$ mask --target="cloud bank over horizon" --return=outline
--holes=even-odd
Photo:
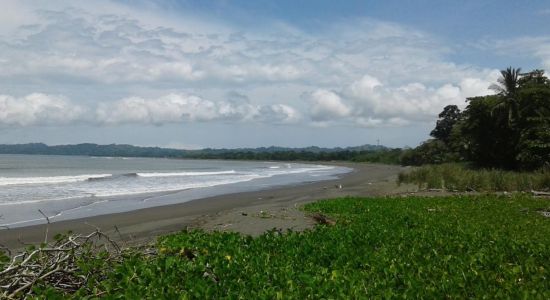
[[[98,130],[129,125],[152,126],[160,131],[166,125],[205,124],[225,124],[230,132],[232,124],[260,124],[274,128],[301,127],[308,131],[330,128],[354,128],[378,131],[387,128],[411,127],[424,128],[433,122],[444,106],[454,104],[464,107],[466,97],[493,93],[488,88],[499,76],[499,70],[490,64],[469,63],[452,58],[462,51],[495,52],[504,56],[516,53],[521,45],[541,68],[550,68],[550,39],[542,36],[526,36],[501,39],[488,37],[472,46],[470,41],[455,45],[446,38],[411,26],[364,16],[325,22],[314,31],[274,18],[261,19],[261,26],[254,28],[204,14],[185,11],[169,14],[163,6],[139,3],[133,6],[121,2],[101,0],[92,4],[78,1],[67,4],[62,2],[6,1],[6,10],[0,14],[0,131],[53,126],[62,130],[73,123]],[[415,138],[419,143],[427,134],[419,130]],[[190,142],[205,144],[209,141]]]

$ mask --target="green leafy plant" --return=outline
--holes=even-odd
[[[302,232],[272,230],[256,238],[235,233],[221,232],[206,233],[197,229],[160,237],[152,254],[133,252],[125,254],[121,260],[113,261],[105,278],[91,286],[83,287],[75,293],[61,293],[49,287],[35,291],[40,299],[62,297],[87,298],[100,291],[103,297],[118,299],[216,299],[220,298],[243,299],[393,298],[513,298],[550,299],[550,220],[539,211],[549,209],[548,201],[519,195],[509,196],[488,196],[344,198],[322,201],[306,205],[304,209],[312,214],[322,214],[336,221]],[[81,269],[103,267],[93,259],[83,259]]]

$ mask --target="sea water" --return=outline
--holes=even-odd
[[[341,174],[351,171],[349,168],[311,164],[275,162],[209,160],[194,160],[151,158],[21,155],[0,155],[0,226],[16,227],[32,225],[46,222],[44,215],[48,217],[51,222],[133,210],[155,206],[174,204],[216,195],[263,189],[277,186],[332,179]]]

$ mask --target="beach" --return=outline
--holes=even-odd
[[[314,222],[300,211],[300,205],[317,200],[348,196],[370,196],[403,193],[414,190],[412,186],[397,186],[396,181],[397,175],[404,167],[378,164],[346,163],[330,163],[334,165],[352,168],[352,172],[340,175],[338,179],[284,186],[249,192],[234,193],[199,199],[178,204],[160,206],[120,213],[108,214],[78,219],[55,222],[48,225],[37,225],[0,230],[0,244],[12,249],[21,248],[28,244],[36,244],[44,241],[46,230],[50,239],[57,234],[62,234],[67,232],[86,233],[99,229],[117,241],[130,245],[142,244],[154,241],[157,236],[190,228],[200,228],[206,230],[236,231],[245,234],[256,235],[273,228],[284,230],[303,230],[312,226]]]

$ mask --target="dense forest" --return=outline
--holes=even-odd
[[[401,149],[392,149],[382,146],[371,145],[343,148],[322,148],[318,147],[296,148],[273,147],[230,149],[213,149],[189,150],[171,149],[155,147],[142,147],[127,145],[100,145],[88,143],[73,145],[61,145],[51,146],[41,143],[33,143],[29,144],[0,145],[0,154],[22,154],[45,155],[72,155],[126,157],[154,157],[200,159],[227,159],[250,160],[319,161],[330,161],[335,160],[346,161],[392,163],[399,163]]]
[[[475,167],[508,169],[513,170],[533,170],[545,167],[550,167],[550,81],[541,69],[522,74],[520,69],[510,67],[502,71],[497,83],[490,87],[497,94],[467,98],[468,106],[462,111],[455,105],[450,105],[444,108],[440,114],[435,128],[430,135],[434,138],[425,142],[416,148],[403,152],[401,159],[402,163],[408,165],[437,164],[447,162],[471,162]]]

